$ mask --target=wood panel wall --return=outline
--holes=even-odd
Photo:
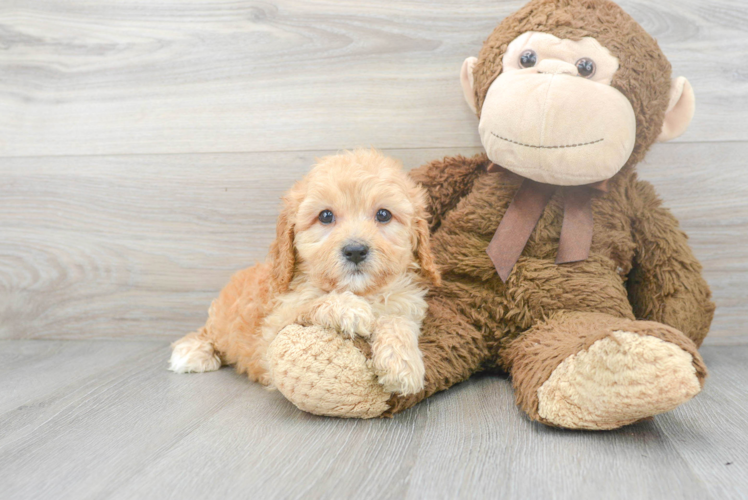
[[[174,338],[201,325],[209,303],[233,271],[263,259],[272,236],[279,195],[307,170],[316,157],[357,146],[375,146],[413,166],[448,155],[481,152],[476,120],[463,101],[458,78],[462,59],[476,53],[499,19],[519,8],[525,1],[388,1],[66,0],[5,0],[0,7],[0,338],[127,339]],[[722,342],[745,334],[748,310],[748,7],[743,0],[668,0],[657,2],[626,0],[619,3],[656,37],[678,74],[688,77],[697,95],[697,114],[689,131],[675,142],[655,146],[639,172],[653,182],[688,232],[719,306],[710,342]]]

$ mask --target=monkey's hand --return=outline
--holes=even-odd
[[[353,338],[357,335],[367,339],[371,333],[374,316],[371,305],[367,301],[351,292],[347,291],[342,293],[335,292],[328,294],[315,302],[308,313],[304,315],[306,320],[302,322],[334,329]]]

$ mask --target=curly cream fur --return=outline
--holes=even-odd
[[[210,307],[208,323],[199,331],[188,335],[174,344],[170,369],[177,372],[200,372],[218,369],[223,364],[235,365],[238,371],[265,385],[273,385],[266,357],[267,348],[281,329],[291,324],[316,325],[336,330],[352,338],[358,336],[369,339],[374,346],[372,363],[376,366],[380,381],[387,390],[407,394],[419,392],[423,387],[424,367],[417,340],[427,307],[425,300],[428,282],[438,285],[440,278],[430,251],[424,191],[403,172],[399,163],[373,150],[359,150],[350,153],[322,158],[306,177],[295,185],[283,198],[284,207],[278,219],[276,239],[271,246],[268,261],[237,273]],[[341,248],[353,242],[364,244],[371,250],[365,261],[355,266],[344,258]],[[330,224],[322,224],[317,216],[324,210],[332,210],[336,219]],[[394,215],[388,223],[378,222],[374,216],[383,207]]]

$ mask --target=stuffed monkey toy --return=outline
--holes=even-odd
[[[535,0],[502,21],[486,40],[477,58],[466,59],[460,76],[466,100],[479,118],[479,133],[486,153],[470,158],[458,156],[433,162],[411,171],[412,178],[424,186],[430,195],[432,247],[443,276],[443,286],[432,290],[419,344],[426,369],[425,389],[416,395],[387,394],[378,386],[361,347],[321,329],[292,326],[282,331],[269,352],[275,385],[298,407],[315,413],[345,417],[390,416],[483,370],[507,371],[511,376],[518,406],[532,419],[548,425],[576,429],[613,429],[672,409],[699,393],[708,372],[697,349],[707,333],[714,311],[709,289],[684,235],[649,183],[637,178],[636,167],[653,143],[673,139],[685,131],[694,113],[694,94],[686,78],[671,78],[671,67],[655,40],[616,4],[607,0]],[[322,370],[319,363],[336,365],[335,370]]]

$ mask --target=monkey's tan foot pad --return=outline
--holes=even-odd
[[[702,389],[693,364],[693,357],[678,346],[651,336],[621,331],[616,331],[610,336],[596,342],[587,349],[568,357],[556,367],[546,382],[538,389],[539,405],[539,415],[543,421],[563,428],[598,430],[614,429],[660,413],[671,410],[695,396]]]
[[[383,390],[375,375],[367,365],[367,359],[351,340],[343,337],[333,330],[315,326],[306,327],[290,325],[279,332],[268,348],[267,356],[273,385],[290,401],[300,409],[313,414],[349,418],[371,418],[380,416],[388,407],[389,393]]]

